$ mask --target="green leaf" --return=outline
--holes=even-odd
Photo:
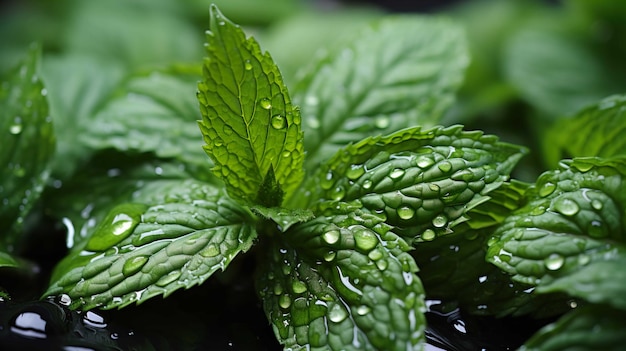
[[[274,207],[268,208],[259,206],[250,207],[254,213],[259,215],[266,219],[270,219],[280,226],[279,230],[283,232],[288,230],[293,225],[301,222],[305,222],[314,218],[314,214],[309,210],[305,209],[291,209]]]
[[[431,241],[438,235],[450,233],[454,226],[466,220],[464,213],[488,199],[485,195],[502,184],[507,178],[512,168],[525,153],[525,148],[500,142],[495,137],[484,135],[480,132],[463,132],[461,125],[447,128],[438,127],[428,130],[417,128],[406,129],[387,136],[371,137],[344,148],[318,169],[307,185],[311,193],[319,197],[310,199],[322,204],[331,201],[355,202],[357,208],[363,207],[385,218],[387,223],[397,228],[396,232],[411,243],[416,239]],[[327,209],[313,203],[317,210],[333,212],[332,205]]]
[[[123,307],[132,303],[141,303],[154,296],[162,295],[167,296],[178,289],[200,284],[219,269],[224,269],[238,253],[248,251],[257,235],[250,214],[226,196],[225,192],[205,183],[191,180],[184,181],[174,180],[167,183],[154,183],[145,187],[134,197],[133,202],[118,205],[98,225],[93,234],[81,247],[76,248],[58,264],[53,273],[50,286],[44,295],[68,294],[72,300],[72,307],[82,309]]]
[[[7,81],[0,81],[0,137],[2,145],[0,149],[0,247],[12,251],[18,239],[16,236],[21,228],[25,217],[39,197],[49,176],[48,163],[55,149],[55,138],[46,98],[47,92],[39,76],[40,46],[32,46],[23,62],[7,75]]]
[[[19,262],[13,257],[9,254],[5,252],[0,251],[0,268],[5,267],[11,267],[15,268],[20,266]]]
[[[626,327],[626,312],[599,305],[588,305],[577,308],[553,323],[543,328],[533,336],[521,347],[519,351],[546,351],[569,350],[589,351],[596,350],[620,350],[626,342],[626,335],[623,331]]]
[[[307,170],[310,172],[339,149],[350,143],[372,135],[385,134],[414,125],[433,126],[454,100],[454,93],[462,81],[464,70],[468,63],[466,44],[461,30],[448,20],[408,16],[389,18],[376,23],[365,30],[335,57],[324,57],[304,76],[296,87],[294,99],[302,108],[304,125],[306,134],[305,147],[307,154]]]
[[[317,218],[307,222],[294,225],[291,230],[284,234],[285,246],[276,245],[269,250],[265,274],[260,278],[261,294],[268,319],[272,322],[277,338],[288,348],[300,350],[415,350],[420,348],[424,338],[425,323],[424,314],[424,293],[420,282],[415,273],[417,269],[413,259],[406,252],[410,247],[375,216],[360,212],[346,211],[344,215]]]
[[[554,30],[532,28],[522,30],[511,37],[505,49],[505,71],[511,84],[517,88],[524,99],[543,112],[548,114],[552,118],[572,114],[585,106],[595,102],[606,96],[623,91],[624,87],[620,87],[613,78],[613,73],[606,70],[606,64],[590,45],[575,37],[569,36]]]
[[[204,64],[203,80],[198,85],[198,97],[203,118],[199,123],[206,144],[204,148],[215,163],[214,174],[225,181],[229,194],[236,198],[266,206],[280,206],[282,200],[281,191],[287,196],[291,195],[303,178],[302,164],[304,155],[299,110],[293,106],[279,71],[269,54],[263,53],[254,38],[246,38],[243,30],[225,18],[214,5],[211,9],[211,31],[207,32],[207,57]],[[271,184],[271,204],[258,203],[258,196],[261,186],[272,183],[269,173],[274,172],[275,184]]]
[[[582,273],[596,273],[599,268],[614,267],[626,257],[625,237],[626,225],[623,219],[623,209],[626,204],[626,185],[625,181],[626,159],[581,158],[562,162],[562,169],[544,173],[539,178],[535,186],[528,190],[528,204],[508,217],[489,241],[488,260],[512,276],[515,281],[537,286],[537,293],[560,291],[586,300],[607,302],[617,307],[624,306],[626,301],[621,293],[613,295],[621,290],[610,288],[613,283],[623,284],[622,275],[618,274],[613,279],[612,274],[603,276],[614,281],[606,281],[590,290],[584,289],[591,279]],[[595,291],[600,285],[607,289],[601,292]]]
[[[624,136],[626,132],[626,95],[615,95],[602,100],[598,103],[584,109],[571,118],[561,118],[543,137],[544,154],[549,165],[556,165],[559,160],[566,158],[589,156],[610,157],[626,154],[626,140]]]

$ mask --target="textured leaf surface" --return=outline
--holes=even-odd
[[[544,153],[550,165],[556,165],[559,160],[566,158],[590,156],[607,157],[626,155],[626,99],[626,95],[616,95],[605,99],[596,104],[584,109],[571,118],[560,119],[549,131],[544,137]]]
[[[519,349],[523,351],[546,351],[569,350],[587,351],[598,350],[620,350],[626,342],[626,335],[623,331],[626,327],[626,312],[599,305],[589,305],[578,308],[561,318],[556,322],[545,327],[538,332]]]
[[[93,235],[58,264],[52,276],[51,285],[45,295],[68,294],[73,300],[72,307],[82,309],[123,307],[132,303],[140,303],[154,296],[162,295],[166,296],[178,289],[200,284],[219,269],[224,269],[237,254],[250,248],[256,235],[249,213],[227,197],[223,191],[204,183],[189,180],[149,184],[134,198],[134,202],[119,205],[109,212],[94,231]]]
[[[283,191],[288,197],[303,177],[302,163],[304,158],[299,110],[293,106],[279,71],[268,53],[262,53],[257,42],[252,38],[247,38],[242,30],[222,15],[215,7],[211,7],[211,31],[207,32],[207,57],[204,64],[203,80],[198,84],[198,98],[203,118],[199,124],[206,143],[205,149],[215,164],[214,173],[225,181],[229,192],[232,196],[268,207],[280,206],[282,200],[272,203],[260,203],[268,196],[260,196],[259,192],[271,169],[275,176],[275,189]]]
[[[447,128],[439,127],[424,131],[419,128],[406,129],[387,136],[371,137],[340,150],[311,177],[308,186],[312,193],[320,197],[317,201],[333,201],[356,202],[361,206],[386,218],[387,223],[396,227],[399,234],[411,243],[416,238],[428,241],[441,234],[450,233],[452,227],[465,220],[464,213],[489,198],[484,196],[507,179],[509,172],[526,151],[521,147],[499,142],[496,137],[484,135],[480,132],[464,132],[459,125]],[[328,211],[322,206],[318,206],[318,211]]]
[[[27,56],[21,64],[8,74],[7,81],[0,81],[0,138],[1,142],[0,153],[0,246],[11,251],[17,239],[15,235],[21,227],[25,216],[39,196],[49,175],[48,162],[55,149],[55,139],[50,116],[48,112],[47,92],[39,76],[38,68],[40,57],[40,47],[34,46],[29,51]]]
[[[626,226],[623,217],[626,195],[624,179],[626,162],[625,158],[609,160],[594,158],[584,158],[562,163],[562,169],[545,173],[540,176],[535,186],[528,191],[529,203],[506,219],[503,224],[489,241],[488,260],[510,274],[516,281],[538,286],[537,293],[560,291],[584,299],[609,303],[617,307],[625,306],[624,294],[612,295],[622,290],[611,288],[613,284],[626,285],[623,274],[618,273],[614,275],[608,272],[595,277],[590,277],[583,273],[597,273],[600,268],[616,267],[626,256],[624,235]],[[604,278],[612,280],[601,283],[605,290],[596,292],[596,284],[592,290],[585,289],[591,280]]]
[[[312,172],[318,165],[347,144],[375,134],[385,134],[414,125],[433,126],[454,100],[454,92],[461,83],[464,70],[468,63],[465,41],[461,30],[448,21],[430,18],[396,17],[380,21],[369,27],[347,47],[336,56],[323,58],[304,76],[296,87],[294,99],[302,108],[304,127],[306,132],[305,147],[307,154],[307,169]]]
[[[283,234],[287,242],[284,247],[274,247],[270,254],[268,273],[261,278],[261,293],[268,318],[272,321],[276,335],[287,348],[298,350],[419,350],[424,339],[424,293],[420,282],[415,274],[417,268],[411,256],[407,254],[408,245],[375,216],[356,211],[346,211],[344,215],[337,215],[333,217],[319,217],[311,221],[295,225],[289,232]]]

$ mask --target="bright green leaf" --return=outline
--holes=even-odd
[[[198,97],[203,118],[199,123],[206,143],[205,149],[215,164],[214,173],[224,181],[231,196],[268,207],[280,206],[282,200],[281,191],[287,196],[291,195],[303,178],[302,162],[304,156],[300,126],[300,112],[292,105],[279,71],[268,53],[263,54],[254,38],[247,38],[241,28],[225,18],[214,5],[211,9],[211,31],[207,32],[207,57],[204,64],[203,80],[198,85]],[[258,203],[259,190],[268,179],[270,171],[274,173],[275,183],[270,186],[271,203]]]
[[[505,181],[513,167],[526,151],[523,147],[499,142],[496,137],[484,135],[480,132],[464,132],[459,125],[447,128],[438,127],[430,130],[416,128],[406,129],[387,136],[371,137],[342,149],[318,170],[310,179],[308,186],[312,194],[319,196],[318,202],[332,201],[355,202],[385,218],[387,223],[396,227],[398,233],[411,243],[416,238],[427,241],[432,240],[438,235],[450,233],[454,226],[466,220],[464,213],[488,199],[485,195]],[[318,211],[333,211],[332,206],[328,209],[318,206]]]
[[[625,237],[626,225],[623,219],[623,209],[626,203],[626,185],[625,181],[626,159],[581,158],[562,162],[562,169],[547,172],[540,176],[535,186],[527,191],[529,203],[507,218],[489,241],[488,260],[512,276],[515,281],[537,286],[537,293],[560,291],[583,299],[606,302],[619,306],[626,306],[620,290],[611,288],[611,284],[624,280],[619,273],[613,278],[612,274],[591,278],[582,273],[596,273],[599,268],[614,267],[626,257]],[[612,279],[595,286],[591,290],[585,289],[591,279],[603,279]],[[606,285],[604,291],[595,291],[601,285]]]
[[[22,227],[24,219],[41,193],[49,175],[48,162],[55,150],[55,137],[48,109],[47,92],[39,76],[40,46],[33,46],[29,51],[27,56],[20,65],[10,72],[5,81],[0,81],[0,138],[1,142],[0,157],[0,246],[12,251],[17,240],[16,235]]]
[[[291,209],[274,207],[268,208],[259,206],[255,206],[250,209],[255,213],[267,219],[270,219],[280,226],[279,230],[284,232],[290,228],[294,224],[307,221],[315,217],[311,211],[306,209]]]
[[[266,312],[274,327],[277,336],[286,348],[320,350],[418,350],[424,340],[425,319],[424,293],[420,282],[415,274],[417,268],[413,259],[406,252],[410,247],[377,217],[365,213],[348,211],[345,215],[322,217],[296,225],[284,235],[286,247],[273,247],[269,257],[269,270],[261,279],[261,294]]]
[[[68,294],[73,301],[71,307],[84,309],[123,307],[132,303],[140,303],[154,296],[162,295],[166,296],[181,288],[188,288],[203,282],[219,269],[223,270],[238,253],[247,251],[251,247],[256,236],[250,213],[228,198],[223,191],[205,183],[189,180],[148,184],[133,199],[133,203],[118,205],[99,224],[85,244],[76,248],[56,266],[50,286],[45,295]]]
[[[615,95],[607,98],[579,112],[572,118],[562,118],[555,124],[543,138],[544,151],[549,165],[556,165],[560,159],[589,156],[608,157],[626,155],[626,114],[626,95]]]
[[[626,312],[599,305],[589,305],[577,308],[553,323],[543,328],[533,336],[521,347],[519,351],[549,351],[572,350],[583,351],[606,350],[621,350],[626,343],[626,335],[624,331],[626,327]]]
[[[325,57],[305,75],[296,87],[294,99],[302,108],[304,126],[306,134],[305,147],[307,154],[307,168],[310,172],[338,150],[352,142],[377,134],[385,134],[415,125],[433,126],[454,100],[454,94],[462,80],[464,70],[468,63],[465,41],[461,30],[450,22],[442,19],[407,17],[393,17],[377,22],[365,30],[335,57]]]

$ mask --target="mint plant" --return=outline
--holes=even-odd
[[[626,99],[622,95],[608,97],[555,124],[544,133],[545,159],[556,167],[541,174],[534,183],[509,178],[528,149],[480,132],[466,130],[460,125],[440,126],[443,116],[452,105],[470,58],[462,29],[447,19],[394,15],[374,22],[339,51],[318,58],[294,81],[290,92],[273,57],[212,5],[202,66],[179,64],[126,74],[121,67],[75,56],[47,63],[40,73],[40,50],[36,46],[0,87],[0,131],[9,136],[0,153],[2,166],[0,268],[23,269],[28,265],[20,256],[24,221],[40,198],[48,214],[67,225],[67,255],[56,264],[43,298],[60,298],[65,306],[80,311],[123,308],[205,283],[235,279],[227,274],[254,274],[256,291],[277,340],[288,350],[417,350],[425,347],[428,314],[441,299],[477,315],[547,318],[555,320],[526,341],[523,350],[550,350],[571,347],[615,347],[623,342],[626,277],[623,273],[626,194],[626,167],[620,134],[624,127]],[[79,75],[61,79],[70,67],[87,71],[100,66],[103,76],[89,84],[94,99],[63,93],[61,82],[78,87],[89,80]],[[51,114],[60,125],[74,112],[91,116],[56,135],[67,137],[56,150]],[[256,259],[255,272],[242,272],[237,265],[246,255]],[[599,326],[601,332],[589,336],[590,326]],[[80,101],[78,112],[71,111],[76,101]],[[198,301],[202,304],[217,304],[221,301]]]

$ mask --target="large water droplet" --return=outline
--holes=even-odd
[[[45,339],[47,335],[46,334],[46,328],[47,322],[42,316],[42,315],[36,312],[29,312],[21,312],[11,324],[10,330],[14,333],[21,335],[28,338],[41,339]]]
[[[181,276],[181,272],[179,271],[173,271],[162,277],[156,282],[157,287],[158,286],[163,287],[168,285],[172,283],[177,280]]]
[[[580,209],[578,204],[574,201],[570,199],[566,198],[560,198],[555,202],[554,207],[557,211],[564,215],[568,216],[572,216],[578,213]]]
[[[131,259],[126,261],[124,264],[122,272],[127,277],[136,273],[146,264],[148,260],[148,256],[136,256],[138,257],[134,257]]]
[[[354,237],[357,247],[363,250],[368,251],[372,249],[377,246],[378,242],[377,236],[372,232],[368,230],[363,229],[358,231],[354,233]]]
[[[109,248],[123,240],[130,235],[141,220],[142,215],[149,206],[141,204],[129,203],[115,206],[99,224],[94,231],[94,233],[87,243],[85,249],[92,251],[103,251]]]
[[[330,308],[328,312],[328,317],[331,321],[335,323],[339,323],[346,319],[348,315],[347,311],[339,304],[335,302]]]
[[[274,115],[271,119],[271,124],[274,129],[282,129],[286,127],[287,125],[287,121],[285,117],[281,115],[277,114],[278,115]]]
[[[421,238],[426,241],[431,241],[436,238],[436,233],[431,229],[426,229],[422,234]]]
[[[267,110],[271,108],[272,106],[270,99],[264,98],[260,100],[259,103],[262,108]]]
[[[539,196],[544,197],[545,197],[551,194],[555,191],[556,187],[555,183],[547,182],[546,183],[542,185],[538,191]]]
[[[432,221],[433,226],[437,228],[441,228],[445,226],[447,223],[447,219],[445,215],[437,215]]]
[[[337,243],[340,237],[340,232],[337,230],[329,230],[322,235],[322,237],[325,242],[329,244],[333,244]]]
[[[426,168],[431,166],[434,164],[434,160],[425,156],[421,156],[417,159],[416,163],[418,167],[422,168]]]
[[[564,265],[565,261],[564,257],[556,253],[553,253],[548,256],[544,261],[545,267],[549,270],[550,270],[554,271],[559,269]]]
[[[404,206],[397,209],[397,213],[399,217],[400,218],[406,220],[410,219],[414,216],[415,212],[416,211],[412,208],[407,206]]]
[[[390,178],[395,179],[397,179],[401,177],[405,174],[405,171],[402,169],[396,168],[389,174]]]
[[[307,291],[307,287],[305,283],[299,280],[297,280],[292,283],[292,289],[294,293],[299,294],[303,293]]]

